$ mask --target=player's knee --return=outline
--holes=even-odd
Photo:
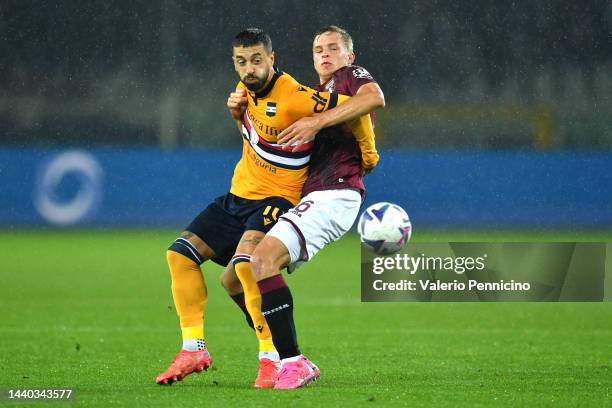
[[[257,281],[273,276],[279,273],[279,267],[276,263],[273,257],[263,248],[258,247],[255,251],[251,256],[251,268],[254,276]]]
[[[265,257],[259,254],[254,253],[251,255],[251,259],[250,263],[252,272],[256,280],[260,280],[261,278],[259,277],[263,274],[265,267]]]
[[[190,241],[183,238],[179,237],[171,244],[167,251],[167,258],[169,262],[173,254],[180,254],[188,258],[194,262],[198,265],[201,265],[206,259],[202,256],[194,245]]]

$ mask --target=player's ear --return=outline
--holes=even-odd
[[[273,66],[275,62],[275,54],[273,50],[270,55],[271,60],[272,64]]]
[[[356,58],[356,56],[354,52],[351,52],[349,55],[348,61],[349,59],[349,64],[353,64]]]

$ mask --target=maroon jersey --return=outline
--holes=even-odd
[[[303,195],[316,191],[335,189],[353,188],[360,191],[363,197],[365,188],[361,174],[361,151],[357,142],[351,131],[345,123],[322,129],[316,136],[311,156],[308,178],[303,188]],[[338,69],[325,84],[314,86],[313,88],[320,91],[334,92],[349,96],[354,96],[361,86],[375,81],[368,71],[359,66],[351,65]],[[373,112],[371,116],[373,126],[375,117]]]

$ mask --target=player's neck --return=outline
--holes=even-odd
[[[261,97],[269,92],[269,88],[271,87],[271,83],[274,81],[275,77],[276,71],[272,71],[264,85],[259,89],[253,92],[254,94],[259,96],[260,97]]]
[[[273,76],[274,75],[270,76],[269,76],[267,80],[260,89],[254,92],[259,94],[268,88],[272,80]]]

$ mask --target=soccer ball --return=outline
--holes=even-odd
[[[412,231],[412,226],[408,215],[401,207],[395,204],[387,202],[379,202],[368,207],[361,215],[358,222],[358,229],[361,239],[362,245],[374,252],[380,254],[390,254],[398,251],[410,240]]]

